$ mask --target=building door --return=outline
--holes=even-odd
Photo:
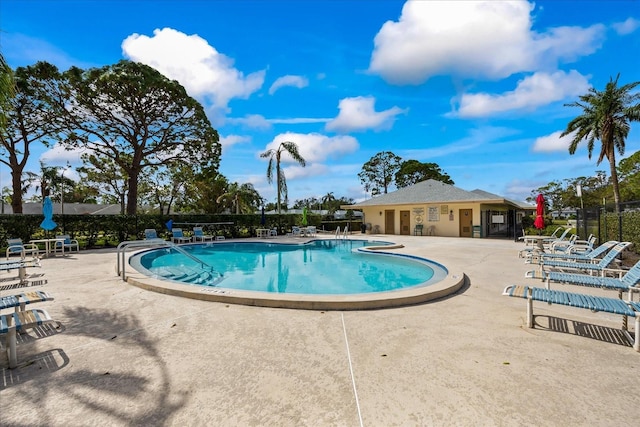
[[[385,210],[385,234],[395,234],[395,220],[394,222],[395,211],[393,210]]]
[[[410,211],[406,210],[401,210],[400,213],[400,234],[403,235],[410,235]]]
[[[473,218],[472,209],[460,209],[459,212],[459,233],[460,237],[473,237]]]

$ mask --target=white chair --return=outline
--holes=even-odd
[[[157,239],[158,239],[157,233],[155,229],[146,229],[144,230],[145,238],[146,240]]]
[[[74,248],[79,254],[79,244],[78,240],[72,238],[68,235],[57,235],[55,239],[64,239],[64,241],[56,241],[54,251],[65,251],[71,252]]]
[[[209,241],[213,241],[215,236],[211,235],[205,235],[202,227],[194,227],[193,230],[193,238],[194,242],[203,241],[201,242]]]
[[[39,253],[39,247],[34,243],[28,243],[26,244],[22,242],[22,239],[18,238],[14,238],[6,240],[8,245],[6,252],[6,258],[9,259],[10,255],[19,254],[22,259],[26,258],[26,255],[29,254],[33,257],[37,257]]]
[[[181,243],[187,243],[191,242],[191,238],[189,237],[184,236],[183,232],[181,228],[173,228],[172,231],[172,242],[180,244]]]

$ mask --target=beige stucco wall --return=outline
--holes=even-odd
[[[426,235],[426,228],[432,225],[435,226],[435,235],[439,236],[454,237],[460,237],[459,209],[471,209],[473,217],[473,225],[480,225],[481,208],[480,203],[448,203],[446,204],[418,204],[383,206],[372,206],[363,208],[364,218],[364,222],[372,224],[372,231],[377,225],[381,233],[385,234],[385,211],[394,210],[394,224],[395,228],[392,234],[400,234],[400,211],[408,210],[410,213],[410,234],[412,235],[417,222],[415,217],[420,216],[425,229],[424,235]],[[453,211],[453,215],[449,216],[451,211]],[[432,214],[430,218],[430,211]]]

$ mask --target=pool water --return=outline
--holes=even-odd
[[[214,286],[222,288],[279,293],[310,294],[355,294],[390,291],[434,283],[443,279],[448,273],[443,266],[418,257],[390,255],[386,253],[369,253],[356,250],[368,246],[380,246],[386,243],[361,240],[329,240],[316,240],[303,244],[286,244],[254,242],[238,242],[184,245],[180,247],[209,266],[203,269],[198,263],[184,254],[172,250],[162,249],[150,250],[134,256],[130,261],[131,265],[139,271],[151,276],[203,286]],[[197,271],[212,271],[215,275],[197,274]]]

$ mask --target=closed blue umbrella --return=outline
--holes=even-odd
[[[261,210],[261,225],[265,226],[266,220],[264,206],[263,206]]]
[[[43,211],[44,219],[39,226],[45,230],[52,230],[56,228],[57,224],[53,220],[53,207],[51,199],[48,196],[44,198],[43,205]]]

